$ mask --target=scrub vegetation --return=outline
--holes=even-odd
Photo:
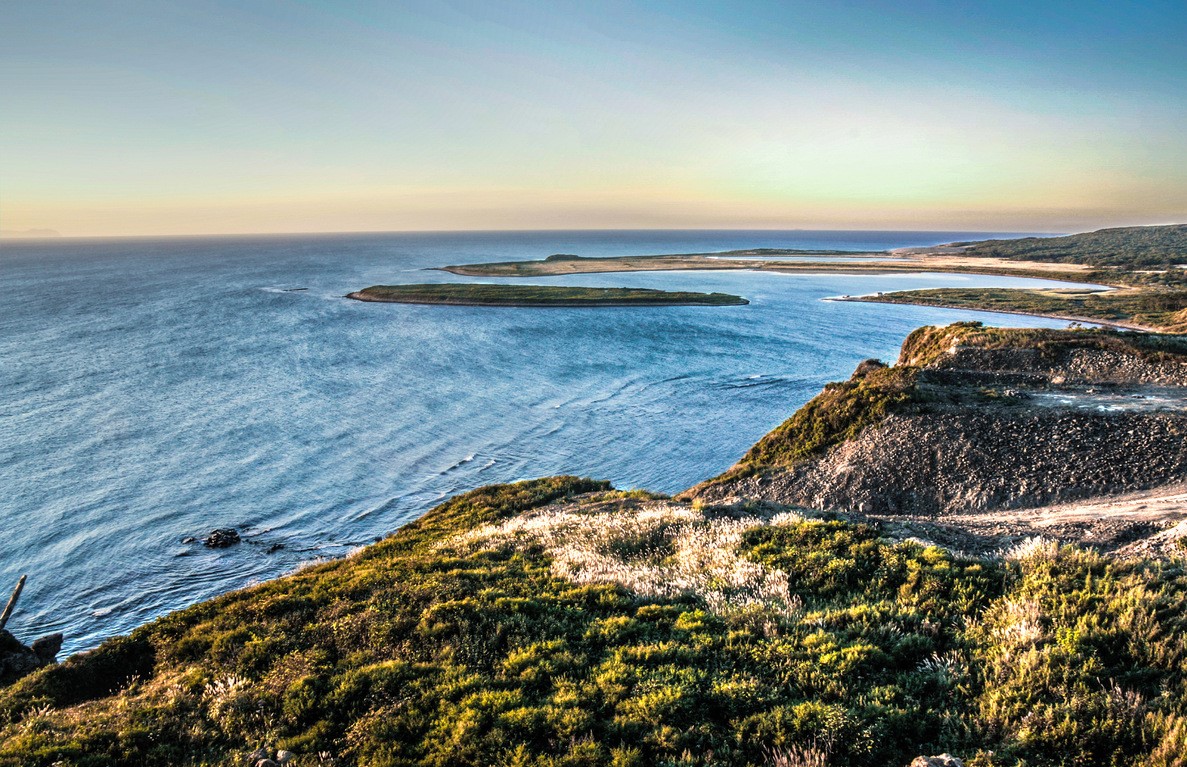
[[[1115,291],[1007,289],[1003,288],[943,288],[886,293],[873,300],[880,302],[936,306],[1057,316],[1093,321],[1128,323],[1166,332],[1187,332],[1187,290],[1119,290]]]
[[[882,538],[875,526],[803,517],[770,507],[697,508],[640,493],[618,493],[590,480],[563,477],[477,490],[450,501],[390,538],[349,557],[181,611],[59,666],[36,673],[0,694],[0,765],[241,764],[256,747],[291,749],[298,764],[423,765],[903,765],[918,753],[960,752],[971,765],[1176,764],[1187,744],[1187,650],[1181,641],[1187,580],[1179,564],[1117,563],[1090,552],[1031,541],[1003,559],[962,559],[938,549]]]
[[[967,254],[1017,260],[1080,263],[1105,268],[1137,269],[1182,267],[1187,253],[1187,225],[1178,225],[1114,228],[1059,237],[1033,237],[1003,240],[991,240],[960,244],[969,245]]]

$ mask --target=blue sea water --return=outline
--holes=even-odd
[[[398,528],[449,496],[485,484],[563,473],[610,479],[619,487],[674,492],[720,472],[830,380],[845,378],[864,357],[893,358],[906,334],[920,325],[971,319],[1009,325],[1058,326],[1054,321],[962,311],[823,301],[828,296],[922,287],[1044,284],[1036,280],[960,275],[837,276],[712,272],[605,274],[529,280],[538,283],[723,291],[749,297],[750,306],[559,309],[451,307],[358,303],[341,296],[371,284],[467,280],[429,268],[453,263],[538,258],[557,252],[596,256],[774,247],[873,249],[982,238],[974,232],[629,231],[619,232],[446,233],[38,241],[0,244],[0,590],[27,572],[31,578],[10,628],[25,640],[54,631],[66,632],[66,651],[82,650],[181,606],[284,573],[311,559],[340,556]],[[219,551],[182,541],[228,525],[244,531],[244,544]]]

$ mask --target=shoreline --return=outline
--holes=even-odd
[[[580,288],[553,286],[499,285],[455,283],[428,285],[374,286],[347,294],[344,298],[370,303],[521,308],[577,308],[704,306],[713,307],[750,305],[748,299],[730,294],[619,288]]]
[[[489,302],[458,300],[385,299],[359,296],[354,294],[347,294],[344,298],[371,303],[387,303],[432,306],[458,306],[508,308],[599,308],[615,307],[624,308],[673,307],[704,307],[737,306],[748,305],[750,300],[744,299],[737,303],[721,304],[686,302],[654,302],[592,301],[568,302],[564,301],[538,302]]]
[[[1095,325],[1121,330],[1146,333],[1154,333],[1163,332],[1151,327],[1117,320],[1096,319],[1082,316],[1043,313],[1018,310],[980,308],[953,304],[926,303],[913,301],[903,301],[882,299],[872,296],[852,296],[850,297],[835,297],[823,299],[829,301],[888,304],[971,311],[1034,317]]]
[[[1087,265],[972,257],[946,252],[916,252],[908,254],[866,251],[851,253],[852,261],[781,261],[771,257],[761,259],[745,258],[754,251],[725,251],[716,253],[552,259],[447,265],[432,269],[462,276],[505,278],[617,273],[645,271],[691,271],[708,270],[770,272],[794,274],[861,274],[870,275],[936,273],[972,274],[1043,279],[1080,285],[1099,284],[1086,282],[1098,271]],[[821,254],[790,251],[784,255],[791,257]]]
[[[851,275],[874,276],[921,274],[955,274],[1036,279],[1086,286],[1104,284],[1084,281],[1081,277],[1061,271],[1050,273],[1043,271],[1003,270],[914,262],[899,263],[888,261],[870,260],[863,263],[754,261],[704,257],[702,261],[671,262],[651,265],[625,264],[618,268],[597,268],[566,270],[544,270],[519,273],[505,273],[473,268],[481,265],[467,265],[436,267],[429,269],[469,277],[511,278],[549,277],[585,274],[604,274],[646,272],[748,271],[810,276],[829,275]]]

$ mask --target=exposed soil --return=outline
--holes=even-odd
[[[823,453],[783,465],[767,466],[697,487],[688,493],[710,504],[760,500],[802,508],[878,519],[895,536],[921,538],[954,549],[984,554],[1035,535],[1088,545],[1125,555],[1166,556],[1187,554],[1178,541],[1187,533],[1187,363],[1182,354],[1145,351],[1120,344],[1094,344],[1088,334],[1083,344],[963,344],[955,341],[917,374],[918,404],[891,414]]]
[[[981,554],[1004,549],[1033,536],[1090,546],[1125,556],[1163,557],[1185,553],[1179,539],[1187,540],[1187,483],[1152,490],[1043,507],[955,515],[938,519],[906,515],[878,517],[887,532],[897,537],[915,537],[956,550]]]

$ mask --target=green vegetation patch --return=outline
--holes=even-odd
[[[1004,240],[991,240],[969,243],[968,255],[997,257],[1006,259],[1080,263],[1103,267],[1159,267],[1170,268],[1187,263],[1187,225],[1177,225],[1114,228],[1059,237],[1033,237]]]
[[[866,427],[880,422],[890,414],[921,401],[916,387],[917,369],[909,367],[889,367],[876,363],[863,363],[848,381],[827,384],[822,392],[798,410],[795,414],[756,443],[728,473],[713,481],[722,481],[740,478],[768,468],[786,467],[806,458],[821,454],[829,448],[853,438]]]
[[[1172,332],[1187,332],[1187,290],[1154,289],[1109,291],[1008,289],[1004,288],[941,288],[884,293],[878,300],[882,302],[1052,315],[1110,322],[1126,322]]]
[[[1100,349],[1133,356],[1150,361],[1173,360],[1187,361],[1187,336],[1171,334],[1137,333],[1104,329],[1081,329],[1009,328],[986,326],[979,322],[961,322],[943,326],[925,326],[913,331],[904,342],[897,365],[923,367],[937,363],[945,353],[956,345],[990,349],[1035,349],[1046,357],[1055,358],[1064,352],[1076,349]]]
[[[636,305],[647,306],[728,306],[749,304],[746,299],[731,294],[657,290],[640,288],[608,288],[526,285],[499,285],[459,283],[374,286],[349,294],[349,298],[366,301],[430,304],[442,304],[488,306],[536,306],[555,307],[626,306]]]
[[[886,541],[873,526],[815,519],[760,525],[744,531],[736,545],[740,556],[786,574],[792,610],[749,609],[718,615],[694,598],[644,598],[612,583],[578,583],[557,576],[544,553],[507,542],[454,546],[455,535],[554,501],[587,498],[587,508],[637,508],[654,500],[609,491],[604,484],[568,477],[480,489],[448,502],[392,537],[355,555],[180,611],[59,667],[43,670],[0,692],[0,765],[242,765],[257,746],[289,748],[302,765],[752,765],[757,764],[900,765],[920,754],[954,752],[976,767],[1093,764],[1174,765],[1187,745],[1187,648],[1179,639],[1186,628],[1187,578],[1179,565],[1117,563],[1074,549],[1031,543],[1006,560],[967,560],[921,544]]]

